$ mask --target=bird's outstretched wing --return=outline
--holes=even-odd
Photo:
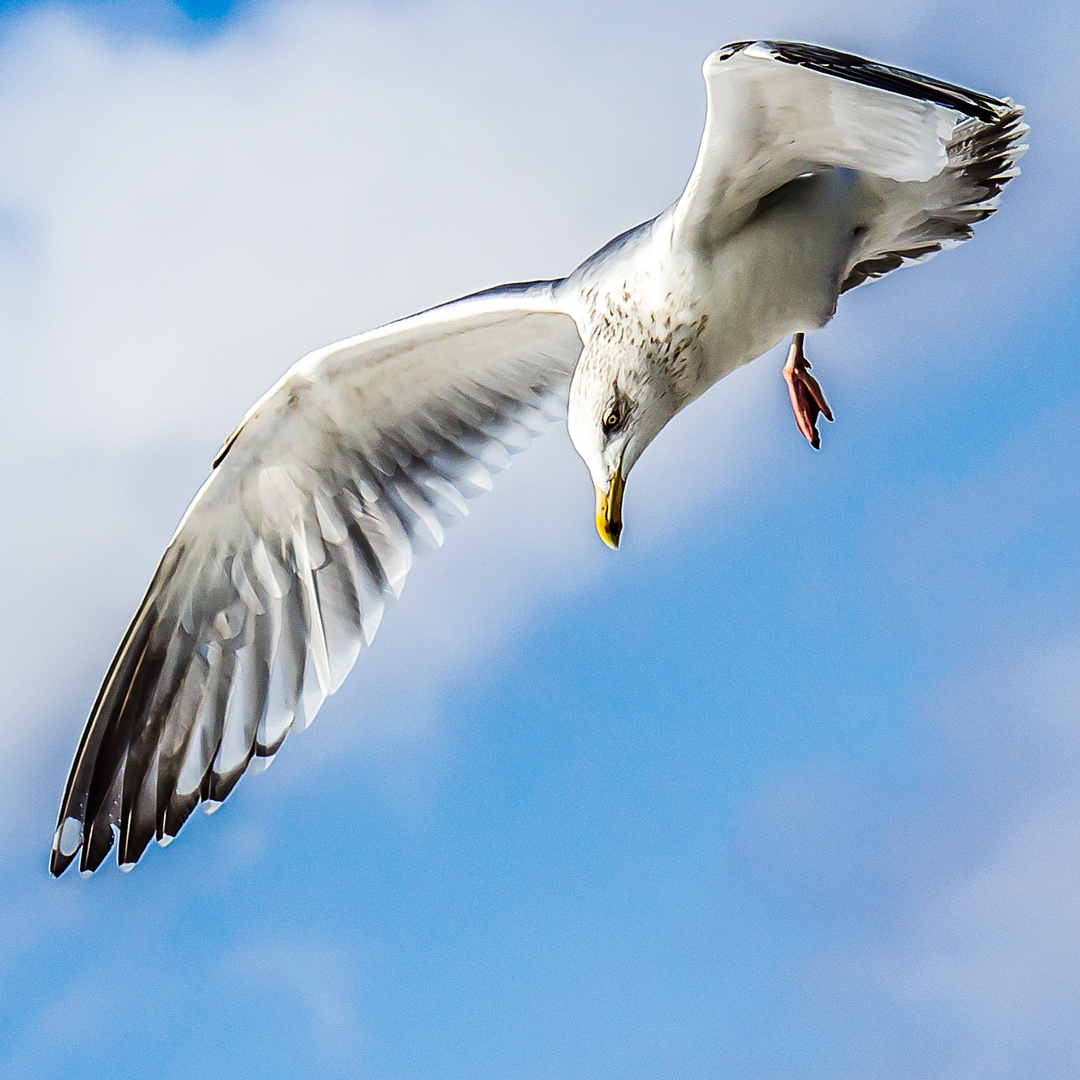
[[[51,873],[60,875],[81,851],[81,870],[96,870],[118,836],[121,867],[135,863],[152,838],[168,843],[200,801],[220,804],[253,760],[273,757],[291,727],[308,723],[374,635],[387,601],[399,594],[415,549],[440,545],[444,525],[466,514],[465,498],[491,487],[491,477],[559,412],[581,345],[574,321],[556,306],[551,281],[504,287],[468,297],[315,352],[298,362],[251,410],[221,451],[211,475],[186,513],[107,674],[82,736],[64,796],[51,858]]]
[[[804,173],[832,167],[850,168],[895,183],[926,183],[949,167],[958,126],[966,117],[974,120],[965,138],[1012,115],[1017,128],[1019,113],[1010,103],[914,73],[817,46],[791,42],[758,41],[730,44],[707,58],[703,69],[707,85],[707,115],[704,135],[692,176],[675,209],[675,224],[693,242],[706,247],[720,243],[753,215],[759,200]]]

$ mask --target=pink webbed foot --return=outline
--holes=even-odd
[[[817,428],[817,418],[821,413],[831,422],[834,418],[831,410],[817,381],[810,373],[811,366],[803,350],[804,333],[795,333],[793,338],[783,373],[789,392],[792,407],[799,430],[815,449],[820,449],[820,435]]]

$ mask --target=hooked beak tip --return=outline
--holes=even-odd
[[[610,523],[598,516],[597,521],[597,529],[600,537],[607,546],[613,550],[617,550],[619,546],[619,542],[621,534],[621,522],[615,523]]]
[[[622,517],[622,504],[625,481],[620,464],[613,476],[608,491],[596,486],[596,525],[599,536],[607,546],[614,550],[618,549],[623,526]]]

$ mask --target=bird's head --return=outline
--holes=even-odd
[[[622,529],[622,502],[626,477],[645,449],[682,405],[666,367],[651,361],[646,352],[632,357],[614,355],[606,350],[586,348],[576,369],[570,386],[567,423],[571,440],[590,472],[596,491],[596,524],[600,536],[609,547],[617,549]]]

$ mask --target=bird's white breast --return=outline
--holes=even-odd
[[[833,314],[852,247],[852,231],[860,210],[857,175],[848,170],[830,170],[790,184],[778,202],[711,248],[705,248],[677,229],[670,210],[619,247],[584,265],[578,284],[580,303],[575,315],[585,347],[585,363],[603,357],[602,366],[626,367],[629,357],[643,357],[654,371],[665,370],[675,387],[681,408],[723,377],[759,356],[793,333],[821,328]]]
[[[820,329],[833,315],[852,246],[852,237],[859,207],[854,175],[846,170],[835,170],[806,178],[805,185],[773,209],[748,223],[711,251],[700,253],[695,261],[693,279],[696,304],[709,316],[703,342],[709,385],[767,351],[792,333]]]
[[[699,394],[709,373],[702,342],[709,321],[696,262],[691,253],[673,244],[668,215],[663,215],[614,258],[604,260],[593,267],[581,285],[581,305],[576,315],[587,358],[606,357],[618,367],[621,361],[642,357],[686,388],[687,400]]]

